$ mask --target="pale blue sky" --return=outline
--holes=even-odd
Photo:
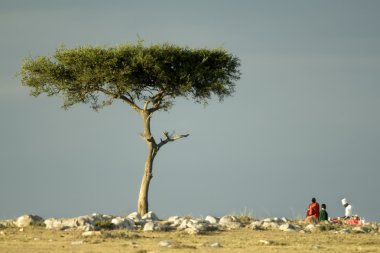
[[[157,156],[150,194],[150,207],[161,217],[172,215],[219,215],[246,211],[256,216],[285,216],[293,218],[303,214],[312,197],[327,205],[329,213],[333,216],[344,215],[339,199],[346,197],[353,204],[354,212],[371,220],[380,220],[380,202],[377,195],[380,191],[380,85],[380,1],[338,1],[271,0],[255,1],[108,1],[0,0],[0,218],[13,218],[28,212],[46,217],[76,216],[89,213],[125,214],[135,210],[146,151],[145,144],[139,135],[143,128],[138,115],[124,104],[117,103],[97,113],[85,105],[78,105],[67,111],[61,109],[61,98],[31,97],[15,75],[24,57],[51,54],[62,44],[71,47],[87,44],[96,45],[115,45],[143,38],[147,44],[169,42],[183,46],[212,48],[222,46],[241,59],[242,78],[237,82],[236,93],[222,103],[213,100],[206,108],[185,100],[178,100],[171,113],[160,113],[153,118],[153,130],[157,137],[163,130],[190,133],[190,137],[166,146]]]

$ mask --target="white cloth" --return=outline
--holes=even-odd
[[[345,198],[344,197],[341,201],[342,205],[344,205],[348,203],[347,199]]]
[[[347,205],[345,208],[345,217],[349,217],[352,216],[352,206],[351,205]]]

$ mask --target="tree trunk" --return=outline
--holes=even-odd
[[[150,182],[153,176],[152,174],[153,164],[154,159],[157,151],[157,146],[153,137],[151,133],[150,126],[150,115],[147,111],[143,111],[141,114],[144,124],[144,130],[143,137],[146,141],[148,146],[148,153],[145,164],[144,173],[141,184],[138,201],[138,213],[142,216],[149,211],[148,200],[148,195]]]

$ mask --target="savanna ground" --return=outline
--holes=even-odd
[[[61,231],[47,230],[42,227],[25,227],[22,232],[19,228],[6,228],[1,230],[0,239],[0,253],[15,253],[19,252],[32,253],[53,253],[68,252],[93,253],[102,252],[106,253],[117,252],[147,253],[172,252],[218,252],[222,253],[233,252],[300,252],[304,253],[311,252],[380,252],[380,235],[376,233],[368,234],[337,234],[326,232],[301,233],[297,232],[267,231],[255,231],[248,228],[226,231],[217,231],[202,235],[191,235],[181,232],[149,232],[120,230],[102,231],[101,235],[89,237],[83,237],[80,231]],[[161,241],[169,241],[171,247],[160,246]],[[210,247],[215,243],[219,243],[222,247]],[[261,240],[270,241],[270,244],[264,244]]]

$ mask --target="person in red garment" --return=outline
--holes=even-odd
[[[306,221],[310,223],[318,223],[319,219],[319,215],[320,209],[319,204],[316,200],[316,198],[312,198],[312,202],[313,203],[309,204],[308,209],[306,215]]]

